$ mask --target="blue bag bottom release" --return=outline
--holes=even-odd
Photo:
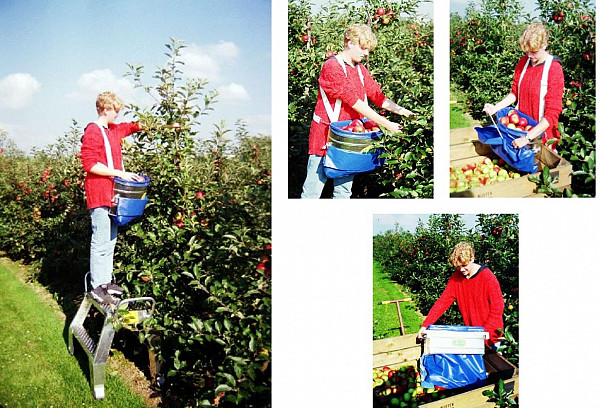
[[[451,389],[467,386],[474,384],[478,385],[484,383],[487,378],[484,361],[482,355],[448,354],[429,354],[421,356],[421,384],[423,388],[432,388],[435,386]]]
[[[135,199],[119,197],[117,206],[115,214],[110,214],[113,221],[119,226],[123,226],[139,217],[143,214],[145,207],[148,202],[147,197],[140,199]]]
[[[363,153],[353,152],[338,148],[334,146],[329,146],[323,163],[325,175],[329,178],[334,178],[371,171],[381,166],[385,163],[385,159],[379,157],[379,152],[371,153]]]

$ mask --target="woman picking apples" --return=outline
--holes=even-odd
[[[414,113],[398,105],[383,94],[380,87],[374,80],[361,62],[377,44],[377,40],[369,26],[362,24],[351,24],[344,33],[344,51],[328,59],[323,66],[318,81],[320,87],[309,135],[309,154],[306,179],[303,186],[301,198],[319,198],[326,182],[327,178],[324,172],[322,160],[327,150],[327,141],[330,123],[344,120],[357,119],[365,117],[394,133],[398,133],[401,129],[400,125],[387,119],[373,110],[368,104],[368,99],[378,106],[396,114],[415,117]],[[334,187],[333,198],[349,198],[351,194],[353,175],[334,178]]]
[[[475,263],[475,254],[473,246],[467,242],[460,242],[452,249],[449,260],[455,269],[439,299],[432,306],[417,335],[417,341],[423,340],[428,327],[436,322],[452,304],[456,301],[466,326],[482,326],[489,334],[489,340],[485,343],[497,350],[500,345],[501,332],[504,328],[503,319],[504,301],[499,282],[488,266]]]
[[[512,143],[515,148],[521,148],[545,132],[541,142],[545,143],[551,139],[561,139],[557,126],[559,116],[562,111],[562,100],[564,85],[564,77],[560,59],[552,55],[546,50],[549,37],[548,29],[540,23],[531,23],[524,31],[519,40],[519,46],[526,55],[519,60],[515,69],[511,92],[502,100],[494,105],[485,103],[483,111],[491,115],[512,104],[516,101],[518,110],[538,121],[538,125],[527,131],[526,136],[516,139]],[[557,142],[551,147],[555,149]]]

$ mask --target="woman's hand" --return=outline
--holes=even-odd
[[[483,111],[487,113],[487,114],[491,116],[495,114],[498,110],[494,105],[487,103],[484,105]]]
[[[530,141],[527,137],[520,137],[520,138],[513,140],[512,145],[514,147],[518,149],[519,149],[527,145]]]
[[[388,121],[387,122],[384,126],[387,129],[391,132],[395,134],[401,132],[402,128],[403,127],[399,124],[394,122]]]
[[[425,337],[425,333],[426,329],[425,327],[421,327],[418,333],[417,334],[417,341],[419,342],[423,341],[424,337]]]
[[[118,177],[124,180],[129,181],[138,181],[136,182],[144,181],[143,177],[135,173],[120,171]]]

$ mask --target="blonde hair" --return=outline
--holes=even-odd
[[[119,110],[125,105],[122,101],[114,92],[107,91],[98,95],[96,102],[96,108],[98,113],[105,109],[112,109]]]
[[[345,45],[350,40],[352,43],[360,45],[361,48],[367,49],[371,51],[376,47],[377,43],[377,39],[375,35],[372,31],[370,27],[365,24],[350,24],[347,28],[344,34],[344,41]]]
[[[455,245],[451,252],[449,259],[450,264],[456,267],[465,265],[469,263],[474,260],[474,248],[470,243],[466,242],[460,242]]]
[[[523,52],[536,52],[542,48],[542,47],[547,45],[549,37],[549,31],[543,24],[539,23],[533,23],[526,27],[521,36],[519,40],[519,46]]]

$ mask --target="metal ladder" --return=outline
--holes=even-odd
[[[121,328],[126,328],[130,330],[136,330],[136,326],[151,317],[154,311],[155,300],[150,297],[129,298],[120,300],[117,305],[101,304],[91,297],[87,289],[88,272],[84,280],[85,289],[84,298],[68,330],[68,348],[71,355],[75,354],[74,339],[78,340],[89,359],[90,381],[95,399],[103,399],[105,395],[104,385],[105,381],[106,363],[115,333]],[[98,340],[94,340],[84,327],[84,323],[92,306],[104,315],[104,320]]]

